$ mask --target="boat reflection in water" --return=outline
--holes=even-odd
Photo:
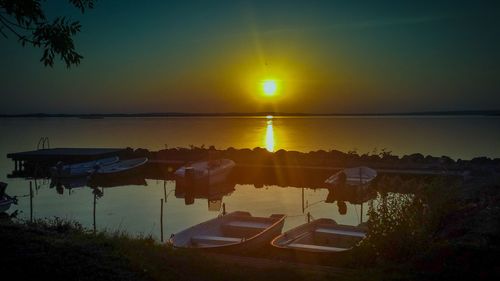
[[[69,190],[70,195],[73,189],[78,188],[89,187],[93,189],[98,188],[105,188],[125,186],[133,185],[140,186],[147,186],[146,180],[143,174],[131,174],[127,175],[118,177],[85,177],[63,178],[52,178],[50,184],[50,188],[56,188],[58,194],[63,194],[65,189]]]
[[[282,213],[288,216],[283,227],[285,231],[302,224],[311,219],[326,218],[333,219],[342,224],[358,225],[360,220],[359,214],[360,204],[374,198],[373,193],[361,194],[350,193],[349,190],[334,189],[323,182],[332,174],[332,170],[322,169],[304,169],[292,166],[285,167],[279,163],[272,165],[265,163],[261,166],[236,165],[223,181],[217,184],[208,185],[198,182],[194,185],[184,185],[183,181],[175,182],[174,169],[168,169],[168,165],[152,163],[139,173],[135,173],[118,177],[100,178],[86,177],[51,181],[51,187],[59,193],[71,194],[71,198],[64,196],[36,196],[33,206],[40,209],[35,213],[61,216],[70,215],[77,212],[81,214],[75,219],[97,230],[101,227],[125,226],[126,230],[132,233],[141,233],[145,228],[162,229],[168,233],[174,233],[224,212],[224,204],[228,207],[226,212],[242,211],[249,212],[258,216],[267,217],[272,214]],[[158,223],[158,214],[162,214],[165,222],[164,228],[155,228],[164,222]],[[138,196],[136,201],[130,202],[130,196]],[[100,212],[105,212],[106,216],[96,218]],[[174,200],[166,200],[171,193]],[[25,214],[29,214],[28,209],[22,210]],[[39,192],[44,193],[45,185]],[[105,189],[115,187],[109,192]],[[141,186],[150,186],[142,190]]]
[[[190,205],[194,203],[196,199],[207,199],[208,203],[208,211],[220,211],[222,204],[222,200],[224,196],[229,195],[235,190],[235,183],[225,182],[221,183],[212,185],[204,184],[186,184],[181,181],[177,181],[175,189],[175,198],[184,198],[185,205]]]

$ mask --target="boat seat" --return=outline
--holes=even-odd
[[[345,230],[338,229],[324,228],[318,228],[314,231],[317,233],[326,234],[336,234],[350,236],[362,238],[366,237],[366,234],[361,232]]]
[[[202,235],[199,235],[191,237],[191,241],[193,244],[202,245],[220,245],[234,243],[238,243],[242,241],[242,239],[240,238],[231,237],[219,236]]]
[[[254,236],[263,231],[272,225],[270,222],[262,221],[256,221],[234,220],[223,223],[221,227],[222,232],[225,236],[234,237],[242,237],[249,238]]]
[[[327,246],[323,246],[308,244],[294,243],[292,243],[287,246],[290,248],[297,249],[314,251],[325,252],[338,252],[348,250],[347,248],[343,248]]]
[[[272,225],[271,224],[271,223],[266,222],[262,222],[244,221],[230,221],[230,222],[223,224],[226,226],[242,228],[262,229],[265,229]]]

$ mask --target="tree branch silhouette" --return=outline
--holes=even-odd
[[[73,37],[80,32],[81,28],[79,21],[71,21],[63,16],[57,17],[51,21],[47,19],[41,4],[41,0],[0,0],[0,34],[7,39],[9,38],[8,33],[15,36],[23,47],[29,44],[34,47],[43,49],[43,53],[40,61],[46,66],[52,67],[57,56],[65,63],[68,68],[74,65],[78,65],[84,57],[76,51]],[[68,0],[71,4],[83,13],[88,9],[92,9],[96,0]]]

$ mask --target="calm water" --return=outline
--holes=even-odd
[[[4,156],[8,153],[35,149],[40,136],[50,137],[51,147],[140,147],[156,150],[168,147],[182,147],[212,145],[222,149],[228,147],[243,148],[264,147],[271,151],[282,149],[303,151],[336,149],[343,151],[355,150],[359,153],[370,153],[376,150],[386,149],[398,155],[418,152],[438,156],[447,155],[455,159],[469,159],[477,156],[500,157],[500,119],[472,117],[435,118],[431,117],[413,118],[390,117],[384,118],[321,118],[116,118],[94,119],[63,118],[29,119],[0,119],[0,155],[0,180],[9,183],[7,191],[10,195],[22,196],[29,193],[29,182],[22,179],[7,179],[6,175],[12,171],[14,164]],[[197,198],[191,205],[186,205],[184,198],[175,197],[175,182],[146,179],[146,185],[129,185],[104,189],[104,195],[96,201],[97,229],[125,230],[133,234],[150,234],[159,237],[160,199],[164,197],[164,183],[168,196],[165,207],[164,232],[166,237],[184,228],[216,216],[218,211],[209,211],[208,198]],[[314,217],[330,217],[341,223],[356,225],[360,221],[360,205],[347,204],[347,214],[341,216],[336,204],[323,202],[328,194],[328,190],[305,186],[295,187],[266,186],[258,189],[251,185],[236,184],[232,192],[222,197],[228,211],[245,210],[255,215],[268,216],[273,213],[284,213],[290,216],[286,221],[285,230],[305,222],[304,213],[310,212]],[[84,187],[67,190],[60,194],[50,187],[50,181],[38,181],[40,185],[33,200],[34,218],[55,216],[76,220],[91,228],[93,219],[93,198],[92,189]],[[12,206],[9,212],[19,209],[21,218],[29,218],[29,198],[21,197],[18,206]],[[302,191],[304,191],[304,202],[310,206],[302,211]]]

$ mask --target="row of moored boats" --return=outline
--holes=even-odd
[[[115,175],[133,171],[138,169],[148,162],[148,158],[144,157],[131,159],[121,160],[117,156],[102,159],[79,163],[71,164],[65,164],[60,162],[50,169],[51,177],[60,178],[71,178],[91,176],[102,176]]]
[[[296,253],[314,253],[324,255],[336,255],[351,249],[366,237],[367,230],[365,226],[361,224],[357,226],[339,224],[332,219],[322,218],[303,224],[283,233],[282,232],[286,215],[276,214],[269,217],[256,217],[247,212],[237,211],[198,224],[173,235],[169,241],[174,247],[218,250],[242,252],[258,249],[269,244],[278,249]],[[325,183],[340,188],[347,187],[363,191],[377,175],[376,171],[367,167],[356,167],[342,170],[326,179]],[[213,174],[213,180],[219,180],[235,163],[230,160],[223,158],[212,172],[205,162],[184,167],[176,171],[176,175],[186,179],[191,174],[197,174],[196,178],[206,178],[209,174]]]
[[[282,232],[286,215],[276,214],[269,217],[256,217],[247,212],[237,211],[195,225],[171,236],[169,243],[175,247],[182,248],[192,248],[243,252],[258,249],[269,244],[276,248],[288,251],[299,252],[333,254],[348,251],[366,237],[366,229],[363,225],[355,226],[338,224],[334,220],[323,218],[311,221],[283,233]],[[66,165],[60,163],[51,169],[52,176],[63,178],[100,175],[113,175],[131,171],[139,168],[147,162],[148,158],[141,158],[121,160],[117,157],[103,159],[81,163]],[[200,183],[210,185],[224,181],[231,170],[235,165],[234,161],[227,159],[218,159],[219,160],[193,162],[177,169],[174,174],[179,184],[196,185]],[[365,167],[357,167],[343,170],[326,179],[325,183],[335,186],[362,189],[378,175],[375,170]]]
[[[247,212],[237,211],[204,222],[172,235],[169,242],[172,246],[179,248],[192,248],[212,250],[221,250],[233,252],[245,252],[257,250],[269,244],[275,247],[286,251],[295,252],[334,254],[347,251],[351,249],[366,237],[366,229],[362,226],[354,226],[338,224],[334,220],[325,218],[314,220],[283,233],[282,230],[286,216],[281,214],[268,217],[255,217]]]

